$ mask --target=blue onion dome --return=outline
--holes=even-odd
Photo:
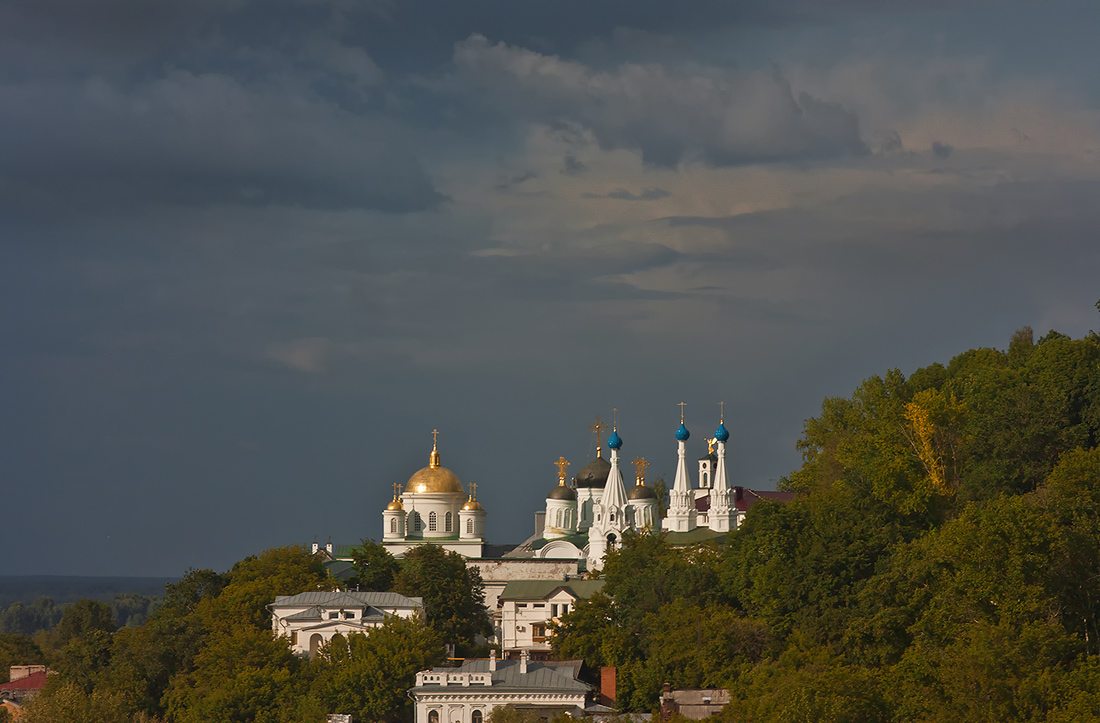
[[[682,441],[687,441],[690,436],[690,432],[682,422],[675,434],[677,440]]]
[[[622,440],[618,434],[617,430],[613,430],[612,435],[608,438],[607,443],[608,448],[612,450],[619,450],[622,445]]]
[[[714,437],[719,442],[726,442],[729,438],[729,433],[724,426],[724,423],[720,423],[720,424],[716,431]]]

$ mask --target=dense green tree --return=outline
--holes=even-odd
[[[10,634],[33,635],[38,632],[51,630],[60,620],[63,610],[62,606],[57,606],[51,598],[42,596],[35,599],[33,603],[27,605],[20,601],[12,602],[0,615],[0,634]]]
[[[7,682],[11,665],[41,664],[45,662],[44,654],[36,643],[29,636],[12,634],[0,634],[0,683]]]
[[[360,545],[352,549],[352,563],[354,567],[356,576],[354,582],[364,590],[377,591],[388,591],[392,589],[399,569],[399,563],[387,549],[379,543],[369,539],[362,539]]]
[[[483,603],[485,586],[477,569],[467,567],[465,557],[435,545],[425,544],[416,547],[406,553],[394,584],[394,590],[405,595],[422,597],[428,624],[443,636],[444,641],[455,644],[459,649],[467,649],[474,645],[476,636],[488,636],[492,631],[488,612]]]
[[[394,721],[411,718],[411,702],[406,692],[413,686],[417,672],[428,669],[442,661],[444,651],[442,639],[437,632],[419,620],[391,617],[382,626],[371,631],[368,635],[354,634],[345,639],[338,635],[310,665],[313,678],[313,694],[332,713],[350,713],[356,721]]]

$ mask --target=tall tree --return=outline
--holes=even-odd
[[[422,544],[407,552],[401,563],[401,567],[394,584],[394,590],[405,595],[423,597],[427,623],[441,634],[445,642],[452,643],[462,649],[469,649],[475,642],[476,636],[489,636],[492,631],[488,610],[484,607],[484,585],[478,569],[467,567],[465,557],[435,545]]]

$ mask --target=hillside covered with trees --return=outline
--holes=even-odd
[[[820,416],[807,421],[800,446],[806,462],[782,484],[803,494],[788,504],[759,503],[726,545],[674,550],[659,536],[635,536],[607,559],[605,590],[564,618],[553,641],[558,655],[619,667],[619,705],[638,711],[654,709],[661,685],[731,687],[734,699],[721,717],[729,721],[1100,721],[1100,335],[1074,340],[1053,331],[1037,342],[1026,328],[1014,335],[1007,351],[979,348],[905,376],[896,370],[868,379],[848,398],[826,399]]]
[[[799,497],[784,505],[760,502],[725,544],[673,549],[661,534],[632,535],[606,559],[604,594],[597,594],[563,618],[552,639],[557,656],[618,668],[618,704],[627,711],[652,711],[665,681],[676,687],[730,687],[733,699],[718,723],[778,721],[1100,722],[1100,334],[1075,340],[1053,332],[1036,341],[1026,328],[1013,337],[1006,351],[979,348],[905,376],[896,370],[868,379],[848,398],[827,399],[799,442],[805,464],[782,482]],[[121,628],[105,603],[85,600],[66,607],[58,625],[34,636],[0,635],[0,655],[17,662],[45,662],[61,672],[27,711],[26,723],[321,721],[327,712],[351,712],[360,722],[409,720],[407,692],[415,673],[442,660],[445,641],[471,655],[475,637],[486,632],[485,610],[470,603],[481,583],[453,553],[422,545],[400,562],[366,541],[354,558],[360,586],[424,596],[426,621],[393,620],[369,636],[339,639],[312,662],[293,657],[284,640],[273,638],[267,605],[278,595],[334,586],[318,560],[301,548],[277,548],[242,561],[225,574],[195,570],[168,587],[166,597],[144,624]]]

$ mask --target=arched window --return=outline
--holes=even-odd
[[[471,723],[483,723],[483,716],[482,711],[478,710],[474,710],[471,715]]]
[[[560,508],[556,512],[556,517],[555,526],[560,529],[563,528],[563,512]]]
[[[390,525],[390,532],[393,534],[397,534],[398,530],[398,521],[395,516],[395,518],[391,518]]]
[[[315,658],[320,649],[323,645],[323,637],[319,634],[314,634],[310,637],[309,646],[309,657],[311,660]]]
[[[429,513],[428,524],[428,530],[433,532],[437,530],[437,514],[434,510]]]
[[[428,712],[428,723],[439,723],[439,713],[436,709]]]
[[[445,532],[451,532],[453,527],[452,519],[452,512],[448,511],[445,516]]]
[[[466,520],[466,534],[473,534],[474,530],[474,522],[472,518]]]
[[[413,523],[413,529],[417,532],[421,531],[422,527],[422,521],[420,516],[418,512],[412,511]]]

